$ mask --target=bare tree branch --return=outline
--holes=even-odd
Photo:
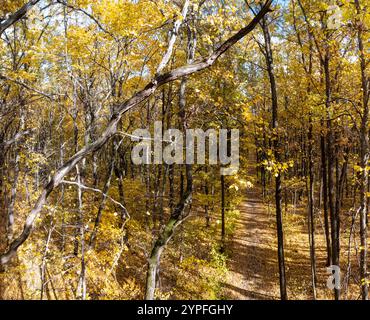
[[[27,135],[28,135],[34,131],[35,130],[25,130],[27,131],[20,132],[15,135],[15,136],[8,140],[0,144],[0,147],[1,149],[5,147],[6,148],[10,146],[21,139],[23,137]]]
[[[44,97],[51,100],[55,99],[52,97],[57,95],[55,94],[50,94],[34,88],[23,82],[15,79],[10,78],[1,74],[0,75],[0,80],[3,80],[7,81],[12,82],[23,87],[28,90]]]
[[[270,10],[273,0],[267,0],[259,12],[248,25],[227,40],[209,56],[199,59],[193,63],[178,68],[161,75],[156,75],[152,81],[144,88],[118,107],[108,124],[107,127],[100,137],[92,143],[84,147],[73,156],[62,166],[61,166],[51,178],[49,183],[43,189],[35,205],[26,220],[22,233],[11,243],[7,252],[0,256],[0,263],[3,265],[7,264],[16,253],[18,248],[27,240],[31,233],[36,219],[45,204],[50,193],[62,182],[64,177],[74,168],[77,163],[83,159],[89,154],[98,151],[117,131],[117,125],[124,114],[147,99],[161,86],[169,82],[177,80],[210,67],[215,63],[220,56],[248,34],[253,31],[261,20]]]
[[[70,185],[78,186],[79,188],[84,189],[90,191],[96,192],[101,194],[112,202],[120,207],[125,213],[129,218],[128,212],[124,205],[119,202],[115,200],[111,197],[99,189],[89,187],[84,185],[77,182],[71,181],[62,180],[61,183],[65,184]]]
[[[157,69],[157,74],[160,74],[164,68],[165,68],[169,61],[172,55],[174,45],[176,41],[179,30],[182,24],[182,21],[186,19],[187,14],[189,6],[190,0],[185,0],[185,2],[182,10],[181,17],[180,17],[175,21],[173,29],[171,32],[171,34],[167,51]]]
[[[0,35],[8,28],[18,21],[23,18],[32,7],[37,4],[40,0],[31,0],[22,7],[19,10],[12,14],[7,18],[1,21],[0,22]]]
[[[69,4],[68,3],[67,1],[59,0],[57,0],[57,3],[64,5],[64,6],[77,12],[81,12],[82,13],[95,22],[98,27],[104,32],[109,35],[115,40],[117,41],[117,38],[103,26],[101,22],[91,14],[89,13],[85,10],[81,8],[79,8]]]

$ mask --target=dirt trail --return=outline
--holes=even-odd
[[[255,188],[248,192],[246,202],[242,203],[239,209],[240,213],[236,226],[236,230],[232,240],[229,246],[230,255],[228,276],[224,284],[225,291],[225,295],[228,299],[245,300],[274,299],[278,299],[278,274],[276,254],[274,220],[272,215],[269,215],[261,200],[259,198],[260,193]]]
[[[253,189],[248,190],[244,202],[239,206],[240,215],[237,220],[235,232],[228,245],[228,252],[229,256],[228,265],[229,272],[223,285],[225,298],[239,300],[268,300],[280,298],[278,265],[277,258],[276,223],[273,206],[270,211],[262,201],[260,188],[257,184]],[[296,210],[288,210],[283,219],[285,256],[288,297],[292,299],[313,299],[312,290],[309,245],[307,228],[306,207],[303,202]],[[318,299],[324,299],[332,297],[326,286],[327,276],[325,262],[325,244],[323,228],[320,222],[316,219],[316,250],[318,281],[317,286]],[[253,159],[250,164],[249,174],[254,176],[255,168]]]

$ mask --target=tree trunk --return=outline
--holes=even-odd
[[[315,232],[314,209],[314,173],[313,169],[314,165],[313,158],[313,129],[312,116],[310,112],[309,119],[308,144],[308,163],[309,177],[308,200],[308,215],[309,233],[310,251],[311,269],[312,283],[313,297],[316,301],[316,285],[317,281],[316,268],[315,238]]]
[[[336,191],[334,179],[334,161],[332,124],[331,123],[331,104],[332,94],[330,74],[330,56],[329,39],[327,39],[326,50],[324,60],[323,62],[324,66],[325,80],[326,102],[326,128],[327,132],[326,139],[326,150],[328,169],[328,176],[329,206],[331,225],[332,262],[336,266],[340,267],[339,258],[339,217],[335,208]],[[335,299],[339,301],[340,295],[340,289],[334,288]]]
[[[324,220],[325,233],[327,253],[327,261],[326,263],[328,267],[332,264],[332,251],[330,235],[330,225],[328,209],[328,194],[327,171],[327,164],[326,153],[325,138],[324,133],[321,133],[320,141],[321,147],[321,160],[322,182],[322,189],[323,197],[322,195],[323,200]],[[323,120],[321,123],[322,127],[324,126]]]
[[[367,210],[368,212],[367,203],[367,189],[369,181],[368,173],[369,151],[369,134],[368,129],[369,125],[368,121],[369,115],[369,109],[368,105],[369,95],[368,77],[366,71],[367,62],[365,56],[363,41],[363,29],[364,27],[362,22],[358,21],[358,30],[357,34],[358,42],[358,47],[360,59],[362,90],[362,95],[363,111],[360,132],[360,165],[361,169],[360,178],[360,237],[361,241],[360,256],[360,260],[361,292],[363,300],[368,300],[367,264]],[[358,16],[361,14],[361,9],[359,0],[355,0],[355,4]]]
[[[280,161],[278,123],[278,100],[276,83],[274,71],[274,66],[273,55],[271,45],[271,37],[266,16],[262,20],[261,25],[263,30],[265,43],[265,56],[270,83],[272,106],[272,129],[274,137],[273,138],[273,145],[275,160],[278,164]],[[278,249],[279,276],[280,282],[280,294],[282,300],[287,300],[286,279],[285,268],[284,245],[283,220],[282,217],[282,204],[281,181],[281,173],[279,170],[276,174],[275,183],[275,197],[276,217],[277,227]]]
[[[221,175],[221,218],[221,252],[224,252],[225,248],[225,233],[226,235],[225,228],[225,176],[223,175]]]

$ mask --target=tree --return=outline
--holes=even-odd
[[[247,26],[243,28],[233,36],[227,40],[209,56],[198,60],[191,64],[180,67],[166,73],[157,75],[146,87],[127,100],[119,106],[109,122],[103,134],[94,142],[84,147],[68,160],[63,166],[58,169],[44,188],[33,209],[28,216],[21,235],[10,244],[8,251],[1,256],[1,264],[6,264],[15,254],[17,250],[28,238],[32,230],[33,224],[51,192],[61,183],[63,178],[67,174],[84,158],[89,154],[97,151],[116,133],[118,123],[123,115],[149,97],[161,86],[167,83],[192,74],[209,67],[214,64],[217,59],[237,42],[252,31],[265,14],[269,11],[271,1],[267,1],[259,13]]]

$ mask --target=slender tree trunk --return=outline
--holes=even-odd
[[[3,148],[0,152],[0,250],[3,251],[6,249],[7,243],[7,227],[6,229],[7,223],[7,214],[5,203],[5,196],[6,196],[4,188],[5,188],[4,177],[5,177],[4,172],[5,172],[4,168],[5,158],[4,160],[5,154],[5,152]]]
[[[8,210],[7,225],[7,234],[8,242],[9,244],[13,240],[14,230],[14,219],[15,221],[14,212],[14,208],[16,200],[17,189],[19,174],[20,169],[19,166],[20,155],[19,154],[19,149],[17,148],[15,156],[14,174],[12,186],[11,191],[11,196]]]
[[[221,252],[224,252],[225,248],[225,233],[226,235],[225,228],[225,176],[223,175],[222,174],[220,179],[221,183]]]
[[[45,242],[45,246],[42,261],[40,268],[40,276],[41,280],[40,291],[40,300],[43,300],[44,293],[46,284],[46,274],[47,262],[47,258],[49,250],[49,246],[54,228],[53,223],[53,221],[51,221],[48,232],[47,237]]]
[[[155,297],[155,293],[158,269],[162,252],[172,237],[177,226],[181,224],[188,215],[187,209],[190,207],[192,201],[193,187],[193,182],[192,165],[186,163],[185,167],[186,171],[186,189],[181,193],[179,201],[172,213],[170,218],[163,230],[159,235],[154,245],[149,259],[148,260],[148,269],[146,283],[146,291],[145,296],[146,300],[153,300]],[[185,134],[187,128],[186,115],[185,111],[186,105],[186,91],[187,79],[183,78],[180,85],[179,102],[179,117],[181,122],[181,126]],[[196,35],[188,26],[188,44],[187,51],[188,56],[187,58],[189,64],[194,60],[196,42]]]
[[[0,252],[4,252],[6,250],[7,240],[6,233],[7,235],[6,227],[7,223],[5,205],[5,200],[4,183],[3,178],[4,180],[4,149],[0,150]],[[0,300],[6,299],[5,298],[5,285],[4,281],[0,281]],[[0,263],[0,277],[4,271],[5,273],[5,266]]]
[[[324,220],[325,233],[327,253],[327,263],[326,261],[327,266],[332,265],[332,251],[330,233],[330,225],[328,209],[328,194],[327,171],[327,161],[326,154],[325,137],[323,131],[320,138],[321,152],[321,160],[322,182],[322,191],[323,197],[322,195],[323,200]],[[323,120],[321,123],[322,127],[324,126]]]
[[[310,112],[309,119],[308,144],[308,163],[309,177],[308,200],[308,219],[309,229],[310,251],[311,267],[312,283],[313,297],[316,301],[316,285],[317,281],[316,268],[315,238],[314,203],[314,177],[313,146],[313,127],[312,116]]]
[[[116,150],[113,151],[111,162],[109,166],[105,184],[103,189],[102,200],[101,200],[95,220],[94,228],[91,234],[89,243],[89,247],[90,249],[95,247],[97,234],[99,230],[101,222],[102,216],[102,214],[104,210],[106,205],[107,195],[109,191],[113,174],[114,173],[115,161],[117,154],[116,155]]]
[[[204,206],[204,210],[206,222],[206,227],[210,227],[210,223],[209,206],[209,201],[208,199],[209,193],[208,176],[207,178],[204,185],[204,192],[206,196],[206,204]],[[205,171],[208,175],[208,169],[206,166]]]
[[[148,260],[148,268],[146,280],[146,287],[145,300],[154,300],[155,296],[155,292],[157,280],[157,272],[160,261],[161,255],[168,242],[170,241],[173,235],[176,228],[183,222],[187,215],[186,211],[191,203],[192,199],[192,191],[193,185],[192,179],[191,164],[187,171],[187,188],[185,193],[184,193],[163,230],[159,235],[154,245]]]
[[[274,71],[274,66],[273,55],[271,45],[271,37],[266,16],[262,20],[261,25],[263,30],[265,42],[265,55],[271,90],[272,110],[272,130],[274,135],[273,140],[273,145],[275,160],[278,164],[280,161],[278,123],[278,100],[276,83]],[[284,235],[283,228],[282,205],[281,180],[281,173],[280,171],[276,173],[275,184],[275,199],[276,217],[277,227],[278,249],[279,276],[280,282],[280,294],[282,300],[288,300],[286,285],[285,261],[284,252]]]
[[[77,296],[82,300],[86,300],[86,270],[85,253],[86,249],[85,244],[85,233],[84,218],[83,199],[83,195],[81,186],[83,182],[78,164],[76,168],[78,188],[77,190],[78,196],[78,209],[79,217],[78,226],[80,241],[81,258],[80,259],[81,267],[79,277],[79,281],[77,289]],[[77,249],[78,251],[78,246]]]
[[[361,169],[360,178],[360,237],[361,241],[360,256],[361,295],[363,300],[368,300],[367,264],[367,210],[368,212],[367,203],[367,189],[369,181],[368,173],[369,151],[369,132],[368,127],[369,109],[368,105],[369,95],[369,79],[366,72],[366,68],[367,62],[365,56],[363,41],[363,29],[364,27],[362,22],[358,21],[358,30],[357,34],[358,42],[358,47],[360,58],[362,93],[363,97],[362,101],[363,105],[363,111],[360,132],[360,165]],[[362,12],[360,5],[359,0],[355,0],[355,4],[358,16]]]
[[[336,192],[334,177],[334,169],[335,165],[334,163],[333,138],[331,118],[331,106],[332,92],[330,74],[330,56],[329,39],[326,39],[327,45],[324,60],[325,85],[326,97],[326,128],[327,132],[326,139],[326,149],[328,169],[328,192],[331,227],[332,261],[335,266],[340,266],[339,258],[339,216],[336,211],[335,206]],[[340,289],[335,288],[334,291],[336,301],[340,299]]]

